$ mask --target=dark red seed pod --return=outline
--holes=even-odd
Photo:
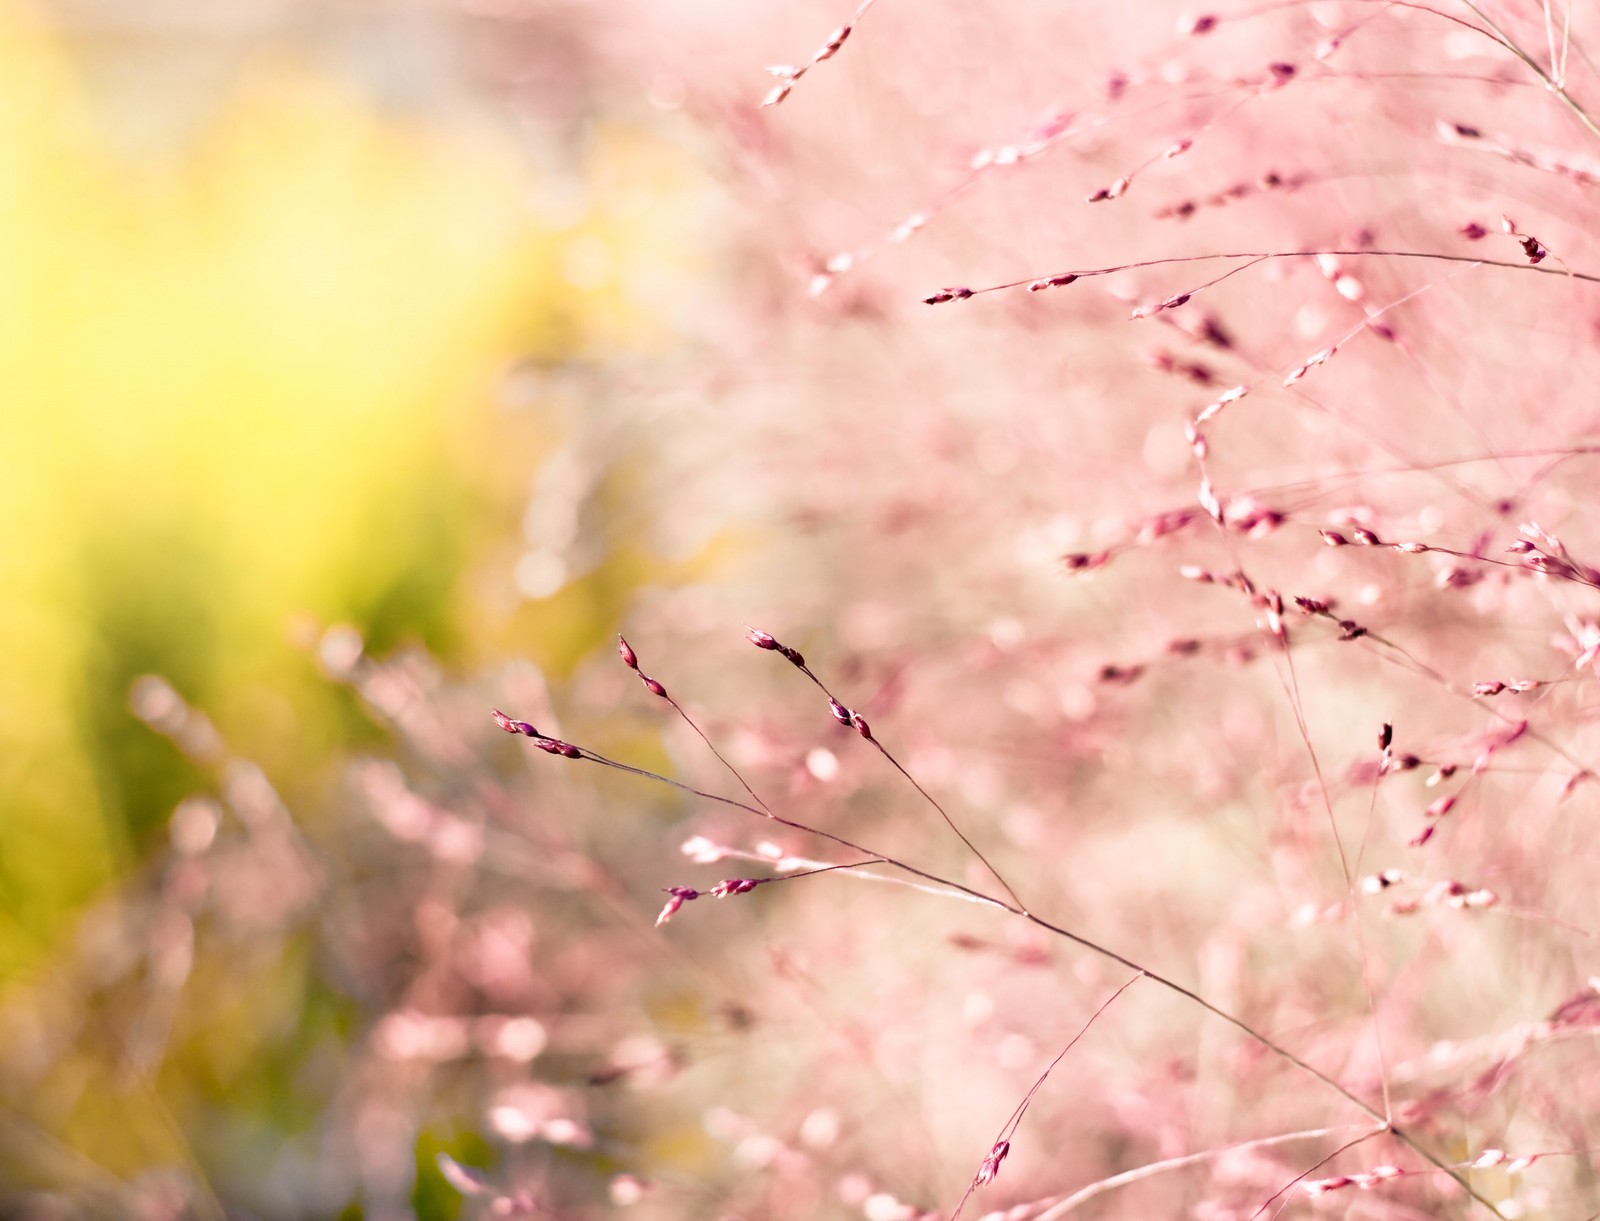
[[[1378,736],[1378,742],[1380,750],[1387,750],[1393,742],[1393,728],[1392,724],[1386,722],[1383,725]]]
[[[661,698],[667,698],[667,694],[663,685],[653,678],[641,675],[641,679],[645,687],[654,695]]]
[[[541,736],[533,725],[527,722],[513,719],[496,709],[492,711],[492,715],[498,726],[506,732],[523,735],[536,738]]]
[[[829,703],[831,712],[835,720],[842,725],[850,726],[852,719],[852,713],[836,700],[830,698]]]
[[[857,713],[852,713],[850,722],[863,739],[870,741],[874,741],[870,727],[864,717]]]
[[[747,628],[747,637],[756,647],[766,650],[776,650],[781,647],[774,637],[763,631],[753,628]]]
[[[619,635],[618,651],[622,661],[629,669],[638,670],[638,660],[634,651],[625,638]]]

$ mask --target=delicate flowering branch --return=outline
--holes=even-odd
[[[1217,260],[1247,260],[1249,265],[1266,261],[1323,257],[1427,260],[1533,272],[1591,283],[1600,283],[1600,275],[1541,265],[1542,256],[1521,262],[1439,252],[1380,249],[1308,249],[1295,251],[1267,251],[1223,252],[1141,260],[1115,265],[1040,275],[981,287],[945,287],[923,298],[924,303],[934,305],[1025,287],[1034,292],[1070,285],[1081,279],[1109,275],[1125,271]],[[1175,308],[1189,299],[1187,294],[1173,299],[1158,308]]]
[[[706,896],[722,898],[750,893],[760,886],[772,883],[790,881],[840,870],[852,870],[885,862],[883,858],[874,857],[862,861],[822,866],[804,871],[765,878],[743,878],[725,879],[707,891],[699,891],[691,887],[677,886],[666,888],[669,898],[655,921],[658,927],[668,922],[685,903]]]
[[[777,652],[808,678],[827,697],[831,714],[840,725],[855,729],[860,736],[872,745],[941,817],[950,829],[1001,885],[1018,909],[1025,911],[1025,906],[1011,885],[982,852],[959,827],[944,808],[907,770],[899,761],[873,734],[865,718],[857,711],[846,708],[807,665],[803,656],[797,651],[780,643],[768,633],[754,628],[747,628],[747,638],[760,649]]]
[[[849,22],[832,32],[823,44],[806,63],[799,65],[774,65],[768,68],[768,73],[777,78],[777,82],[761,102],[762,108],[778,105],[787,98],[799,80],[813,68],[836,55],[857,25],[876,0],[861,0]]]
[[[1082,1038],[1097,1019],[1120,995],[1146,974],[1142,970],[1121,985],[1100,1005],[1039,1076],[1002,1127],[999,1134],[952,1214],[951,1221],[958,1221],[967,1202],[978,1188],[992,1182],[1011,1147],[1011,1143],[1030,1104],[1051,1073],[1066,1055]]]
[[[1053,1202],[1035,1217],[1032,1221],[1055,1221],[1092,1199],[1110,1190],[1148,1179],[1164,1173],[1203,1164],[1231,1154],[1327,1137],[1344,1135],[1355,1129],[1356,1125],[1341,1125],[1280,1134],[1268,1137],[1258,1138],[1152,1162],[1099,1180]]]
[[[1086,936],[1029,911],[1013,896],[1012,903],[912,864],[889,853],[874,851],[837,834],[782,816],[772,810],[698,788],[542,734],[531,724],[513,719],[496,709],[492,716],[503,731],[529,737],[540,750],[566,758],[589,761],[761,817],[806,834],[817,836],[858,852],[943,889],[965,896],[1023,919],[1048,932],[1122,966],[1180,996],[1228,1024],[1292,1066],[1323,1084],[1381,1124],[1385,1131],[1452,1178],[1472,1198],[1498,1217],[1500,1212],[1457,1170],[1451,1168],[1381,1111],[1277,1041],[1183,985]],[[755,629],[746,629],[751,641],[764,650],[777,652],[813,681],[841,711],[847,711],[808,667],[800,652]],[[859,713],[849,713],[849,722],[867,741],[876,741]],[[683,904],[672,905],[671,899],[690,900],[670,888],[667,918]],[[1005,1155],[991,1150],[994,1160],[990,1177]],[[739,883],[761,884],[757,879],[735,879]]]

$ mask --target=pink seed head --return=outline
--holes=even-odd
[[[661,698],[667,698],[667,694],[663,685],[653,678],[647,676],[641,675],[641,679],[645,687],[652,694]]]
[[[634,651],[625,638],[619,635],[618,652],[621,659],[627,667],[634,670],[638,670],[638,660]]]
[[[775,638],[766,632],[747,627],[747,637],[752,644],[759,648],[766,650],[775,650],[780,647]]]
[[[1436,820],[1449,814],[1456,804],[1457,798],[1453,793],[1438,798],[1425,809],[1424,816],[1431,820]]]
[[[987,1185],[996,1178],[1001,1164],[1009,1153],[1010,1145],[1009,1140],[999,1140],[984,1159],[976,1176],[975,1183],[980,1186]]]
[[[499,710],[492,710],[492,715],[497,725],[505,732],[537,738],[541,736],[535,727],[527,722],[512,719]]]
[[[841,27],[832,34],[827,42],[819,51],[815,57],[814,62],[822,62],[836,54],[851,33],[852,27],[848,25]]]
[[[681,909],[685,902],[700,898],[700,893],[692,888],[684,887],[670,887],[667,891],[670,897],[661,910],[655,922],[658,927],[669,921],[676,912]]]
[[[1102,566],[1110,560],[1110,554],[1107,550],[1094,553],[1074,553],[1063,556],[1062,560],[1068,571],[1073,572],[1088,571]]]
[[[1304,1189],[1309,1196],[1319,1196],[1328,1192],[1341,1189],[1350,1186],[1355,1180],[1345,1175],[1340,1175],[1329,1178],[1309,1181],[1304,1184]]]
[[[852,712],[850,723],[865,740],[874,741],[870,727],[865,719],[857,712]]]
[[[847,726],[851,724],[851,712],[836,700],[830,698],[829,703],[831,712],[835,720],[841,724]]]

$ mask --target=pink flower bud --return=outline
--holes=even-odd
[[[641,679],[645,687],[652,694],[661,698],[667,698],[667,694],[663,685],[653,678],[641,675]]]
[[[1304,1184],[1304,1191],[1311,1196],[1319,1196],[1328,1192],[1341,1189],[1350,1186],[1354,1181],[1350,1176],[1338,1175],[1329,1178],[1309,1181]]]
[[[747,628],[747,637],[756,647],[767,650],[775,650],[780,647],[775,638],[766,632],[753,628]]]
[[[1448,794],[1437,799],[1425,809],[1424,816],[1431,820],[1439,819],[1449,814],[1457,802],[1457,796],[1453,794]]]
[[[492,711],[492,715],[496,723],[503,731],[514,734],[520,734],[536,738],[541,736],[535,727],[528,723],[510,718],[497,709]]]
[[[980,1186],[987,1185],[996,1178],[1001,1164],[1009,1153],[1010,1144],[1008,1140],[999,1140],[984,1159],[976,1176],[975,1183]]]
[[[638,660],[636,654],[625,638],[619,635],[618,651],[622,661],[629,669],[638,670]]]
[[[827,42],[815,56],[814,62],[820,63],[836,54],[851,33],[853,27],[846,25],[836,30],[829,38]]]
[[[1088,571],[1102,566],[1110,560],[1110,554],[1106,550],[1095,553],[1075,553],[1062,556],[1063,562],[1068,570],[1072,572]]]
[[[692,888],[684,887],[668,887],[669,899],[660,912],[655,922],[657,927],[667,922],[686,902],[699,898],[701,894]]]

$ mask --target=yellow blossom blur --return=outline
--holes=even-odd
[[[637,157],[647,137],[603,130],[591,141],[595,195],[577,218],[543,222],[525,155],[482,123],[398,120],[319,69],[291,62],[256,65],[181,158],[159,167],[118,158],[109,148],[58,39],[24,12],[0,4],[0,602],[0,755],[0,985],[41,956],[77,907],[129,866],[195,781],[175,751],[130,716],[126,693],[139,674],[164,675],[292,793],[334,746],[363,730],[321,683],[304,644],[320,623],[350,621],[381,648],[413,637],[447,653],[473,650],[465,630],[482,631],[466,576],[487,546],[485,522],[515,522],[516,501],[544,443],[534,420],[497,408],[497,388],[510,365],[651,333],[616,272],[630,255],[646,205],[604,197],[609,157]],[[682,187],[672,156],[660,155],[645,192]]]

